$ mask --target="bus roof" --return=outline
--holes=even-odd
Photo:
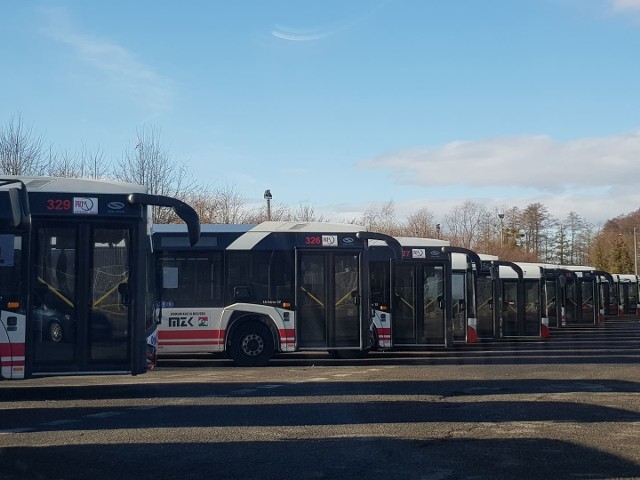
[[[91,193],[118,194],[147,193],[147,188],[141,185],[111,180],[102,180],[79,178],[53,177],[39,176],[27,176],[1,175],[0,179],[9,179],[22,181],[25,185],[28,191],[50,192],[71,193]],[[10,184],[8,187],[15,186]]]
[[[251,224],[201,224],[201,234],[212,233],[242,233],[250,231],[255,225]],[[175,233],[177,234],[186,232],[186,226],[181,223],[179,224],[154,224],[152,228],[153,233]]]
[[[352,224],[340,223],[316,222],[284,221],[266,221],[254,226],[250,231],[261,232],[309,232],[320,233],[324,232],[347,233],[356,233],[368,230],[365,226]]]

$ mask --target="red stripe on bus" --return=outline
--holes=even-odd
[[[25,343],[0,343],[0,355],[4,357],[5,356],[25,356]]]
[[[201,340],[184,342],[176,341],[167,341],[163,342],[162,346],[183,346],[206,345],[219,345],[224,343],[224,341],[220,339],[216,340]]]
[[[159,341],[162,341],[176,339],[220,339],[224,337],[224,330],[195,330],[175,331],[158,331],[158,337]]]
[[[23,360],[14,360],[12,361],[0,361],[0,367],[24,367],[25,365],[25,361]]]

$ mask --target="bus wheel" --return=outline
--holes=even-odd
[[[234,334],[230,347],[230,354],[235,363],[240,366],[263,366],[267,364],[274,352],[274,346],[273,337],[269,328],[262,324],[257,322],[251,322],[240,326],[239,330]]]
[[[63,337],[63,332],[62,325],[59,323],[54,321],[50,323],[49,328],[49,332],[51,341],[58,343],[62,341]]]

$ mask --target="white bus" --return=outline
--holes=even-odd
[[[447,240],[407,237],[396,237],[402,248],[402,262],[395,262],[393,252],[388,246],[377,243],[372,246],[371,287],[373,293],[374,331],[380,348],[407,349],[437,347],[451,347],[458,342],[475,342],[475,296],[474,267],[479,269],[479,259],[475,253],[469,250],[450,246]]]
[[[155,330],[154,307],[149,205],[172,207],[188,224],[190,241],[197,241],[199,233],[198,215],[191,207],[173,198],[147,194],[144,187],[125,183],[71,178],[37,177],[1,177],[0,185],[0,374],[2,379],[17,379],[40,375],[61,375],[95,373],[144,373],[154,353],[154,346],[147,343],[148,336]]]
[[[203,225],[200,242],[194,246],[189,245],[184,227],[179,225],[159,225],[154,229],[153,240],[157,268],[161,274],[161,319],[158,330],[158,355],[206,352],[225,352],[239,365],[265,365],[276,352],[313,351],[328,351],[337,355],[358,355],[371,349],[375,340],[371,325],[371,296],[369,286],[369,241],[382,240],[390,245],[397,259],[401,258],[400,246],[392,237],[367,231],[363,226],[314,222],[265,222],[258,225]]]
[[[557,328],[561,327],[585,325],[597,325],[604,322],[606,308],[603,285],[609,285],[613,282],[610,273],[597,270],[593,267],[587,266],[562,265],[538,263],[520,263],[522,267],[528,266],[536,268],[541,268],[545,279],[545,292],[546,312],[550,327]]]
[[[612,274],[614,296],[611,297],[615,298],[613,308],[614,311],[610,311],[610,313],[620,317],[629,316],[640,316],[640,298],[639,291],[640,285],[638,276],[633,274]]]

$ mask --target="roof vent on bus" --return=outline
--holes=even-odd
[[[290,226],[290,230],[302,229],[306,227],[309,224],[307,223],[298,223],[300,224],[296,224],[291,227]]]
[[[50,178],[46,178],[44,179],[34,179],[26,181],[25,184],[26,185],[28,189],[39,189],[45,186],[53,181],[54,180]]]

